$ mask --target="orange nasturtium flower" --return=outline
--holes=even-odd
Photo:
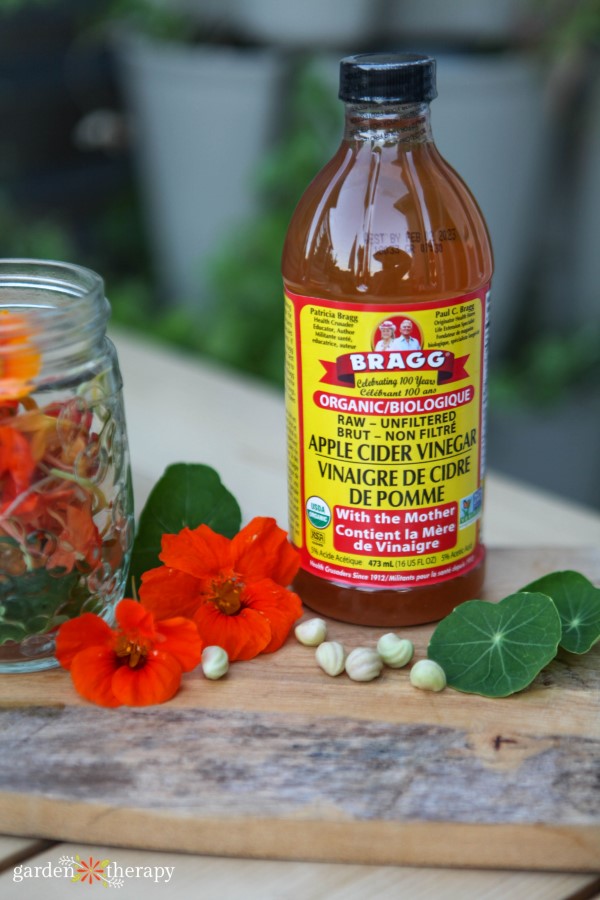
[[[63,567],[67,573],[72,571],[77,562],[87,564],[91,569],[100,563],[102,539],[93,518],[90,499],[86,497],[86,501],[78,505],[69,505],[61,516],[58,510],[53,512],[57,526],[62,524],[62,531],[58,534],[56,547],[49,556],[46,564],[48,569]]]
[[[29,487],[35,468],[35,463],[32,457],[29,444],[20,432],[11,426],[0,426],[0,511],[4,511],[17,497],[21,493]]]
[[[0,400],[12,400],[26,396],[30,392],[31,386],[30,382],[39,373],[41,366],[41,356],[31,341],[31,337],[25,320],[8,309],[1,309],[0,314]]]
[[[303,614],[299,596],[286,589],[299,568],[299,555],[287,540],[287,535],[272,518],[256,517],[231,540],[202,525],[195,529],[184,528],[178,535],[163,534],[160,558],[164,564],[143,574],[139,593],[142,605],[153,612],[158,619],[176,615],[188,616],[194,620],[204,644],[221,646],[228,653],[230,660],[248,660],[262,653],[269,653],[281,648],[293,624]]]
[[[56,641],[56,656],[61,665],[70,671],[75,688],[81,696],[101,706],[114,707],[121,705],[140,706],[157,704],[172,699],[179,687],[183,671],[190,671],[199,663],[203,646],[194,623],[180,616],[156,623],[153,615],[132,599],[124,599],[116,607],[117,628],[113,629],[98,615],[87,613],[66,622],[59,629]]]

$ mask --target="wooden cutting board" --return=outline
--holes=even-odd
[[[367,685],[327,676],[314,663],[314,651],[291,640],[277,654],[234,665],[225,680],[208,683],[198,672],[186,675],[183,689],[172,702],[155,708],[104,710],[80,701],[64,671],[0,676],[0,832],[90,843],[224,855],[357,862],[592,871],[600,869],[600,644],[583,658],[562,654],[541,674],[531,688],[511,698],[492,700],[448,690],[436,695],[411,688],[406,670],[385,670],[381,678]],[[486,597],[495,601],[554,569],[576,568],[600,585],[600,552],[494,550],[489,555]],[[330,622],[329,636],[351,647],[374,643],[384,631]],[[424,657],[432,625],[402,630],[416,645],[416,658]]]

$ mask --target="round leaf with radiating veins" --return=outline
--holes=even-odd
[[[544,666],[555,657],[561,637],[560,617],[552,600],[544,594],[535,592],[520,592],[506,598],[497,604],[476,600],[463,603],[437,625],[429,644],[428,655],[445,670],[448,685],[463,692],[480,694],[489,697],[504,697],[523,689],[531,683]]]
[[[531,591],[544,593],[554,601],[561,620],[562,634],[560,645],[563,649],[576,654],[586,653],[600,638],[600,589],[596,588],[588,579],[579,572],[566,570],[551,573],[522,588],[523,591]]]

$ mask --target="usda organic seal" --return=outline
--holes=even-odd
[[[331,523],[331,511],[327,503],[320,496],[310,496],[306,502],[306,513],[311,524],[318,529],[324,529]]]

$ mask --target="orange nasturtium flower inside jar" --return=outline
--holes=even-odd
[[[24,397],[30,392],[31,381],[39,373],[41,366],[41,356],[31,340],[31,336],[27,325],[23,318],[8,309],[0,309],[0,401],[10,401]]]
[[[15,499],[29,488],[35,468],[35,464],[29,444],[20,431],[9,425],[0,425],[0,513],[2,513],[14,503]]]
[[[183,671],[191,671],[201,660],[202,643],[194,623],[182,616],[156,623],[153,615],[134,600],[124,599],[116,607],[117,628],[113,629],[99,616],[88,612],[60,626],[56,642],[56,656],[62,666],[70,671],[76,689],[81,696],[99,705],[113,707],[121,705],[140,706],[161,703],[172,698],[179,688]]]
[[[273,652],[282,646],[293,624],[302,614],[301,600],[287,588],[299,568],[298,553],[287,540],[287,535],[272,518],[256,517],[231,540],[202,525],[195,529],[184,528],[178,535],[163,535],[160,558],[165,565],[143,574],[139,601],[160,619],[175,615],[188,616],[194,620],[204,644],[221,646],[228,653],[230,660],[248,660],[261,653]]]

